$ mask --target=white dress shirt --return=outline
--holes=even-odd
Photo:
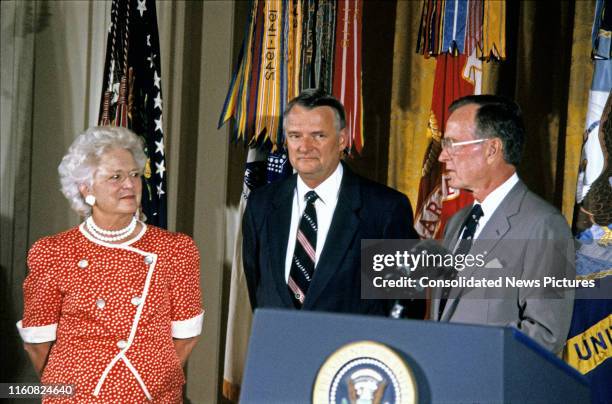
[[[493,191],[480,203],[483,213],[483,215],[478,222],[474,236],[474,240],[478,238],[482,230],[493,214],[514,186],[518,183],[519,179],[516,173],[515,173]],[[475,201],[474,205],[479,203]]]
[[[306,205],[305,197],[306,193],[313,190],[317,193],[318,197],[314,204],[317,216],[317,235],[315,269],[324,246],[338,199],[343,173],[343,168],[340,162],[335,171],[324,181],[314,189],[310,189],[298,175],[297,178],[297,184],[293,198],[290,230],[289,234],[285,264],[285,280],[287,281],[290,273],[292,260],[294,252],[299,223]]]

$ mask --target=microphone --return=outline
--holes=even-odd
[[[426,239],[419,242],[408,251],[413,256],[420,255],[423,257],[413,269],[411,266],[396,266],[386,277],[399,279],[400,277],[404,277],[417,280],[415,288],[406,289],[407,298],[403,299],[396,299],[389,313],[389,317],[397,319],[409,317],[407,314],[407,306],[414,306],[418,300],[424,303],[425,295],[425,288],[421,286],[418,280],[426,276],[431,279],[449,278],[455,267],[444,265],[444,258],[438,262],[426,258],[430,256],[439,256],[444,257],[452,253],[446,248],[441,245],[438,241],[430,239]]]

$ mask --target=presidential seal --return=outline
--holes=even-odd
[[[413,373],[401,356],[390,348],[380,343],[372,341],[360,341],[345,345],[329,356],[319,370],[314,384],[312,400],[314,404],[328,403],[333,404],[412,404],[417,402],[417,384]]]

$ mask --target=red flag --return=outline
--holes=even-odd
[[[344,105],[346,114],[346,124],[349,138],[347,147],[350,153],[353,149],[360,153],[364,143],[363,138],[361,68],[362,18],[363,0],[342,0],[338,3],[336,27],[336,38],[334,68],[333,89],[332,93]]]
[[[453,56],[446,53],[436,58],[436,68],[431,111],[427,131],[432,140],[424,157],[422,175],[419,187],[419,194],[416,211],[415,228],[421,238],[441,238],[447,220],[460,209],[473,201],[471,194],[448,186],[443,174],[443,164],[438,162],[438,158],[441,151],[440,141],[448,118],[448,108],[453,101],[464,96],[474,94],[475,87],[473,83],[465,79],[463,74],[468,58],[464,55]]]

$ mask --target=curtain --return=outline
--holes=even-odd
[[[22,295],[11,286],[23,283],[24,271],[17,269],[25,267],[29,219],[26,208],[30,195],[29,185],[32,135],[32,122],[34,39],[42,24],[34,3],[19,3],[15,1],[8,1],[0,3],[1,31],[1,61],[2,89],[0,99],[1,110],[0,123],[1,127],[0,148],[0,319],[0,338],[3,351],[7,353],[6,363],[14,364],[13,370],[3,366],[0,371],[0,380],[11,381],[26,369],[25,364],[26,359],[18,341],[18,337],[14,324],[19,316],[18,309],[22,304]]]
[[[395,43],[394,48],[391,99],[391,116],[387,184],[406,194],[414,207],[417,200],[422,161],[429,141],[425,136],[427,124],[430,112],[435,70],[435,58],[425,59],[415,51],[421,13],[422,3],[417,1],[397,1],[395,32]]]
[[[2,32],[1,155],[1,252],[2,282],[0,310],[2,321],[2,338],[8,339],[3,345],[9,355],[2,370],[10,373],[3,380],[36,380],[33,371],[27,360],[14,324],[21,318],[23,304],[21,286],[26,275],[26,263],[27,251],[34,241],[42,236],[66,229],[77,223],[78,217],[68,209],[68,203],[59,191],[57,165],[75,135],[96,121],[100,94],[100,87],[89,83],[98,83],[102,73],[104,41],[107,11],[105,2],[81,2],[77,3],[18,1],[3,1],[1,5]]]
[[[590,39],[595,9],[595,1],[578,2],[575,12],[572,46],[572,56],[567,104],[567,118],[564,161],[563,192],[563,212],[570,221],[575,202],[577,176],[585,127],[589,91],[593,74],[593,64],[589,56],[592,48]]]

